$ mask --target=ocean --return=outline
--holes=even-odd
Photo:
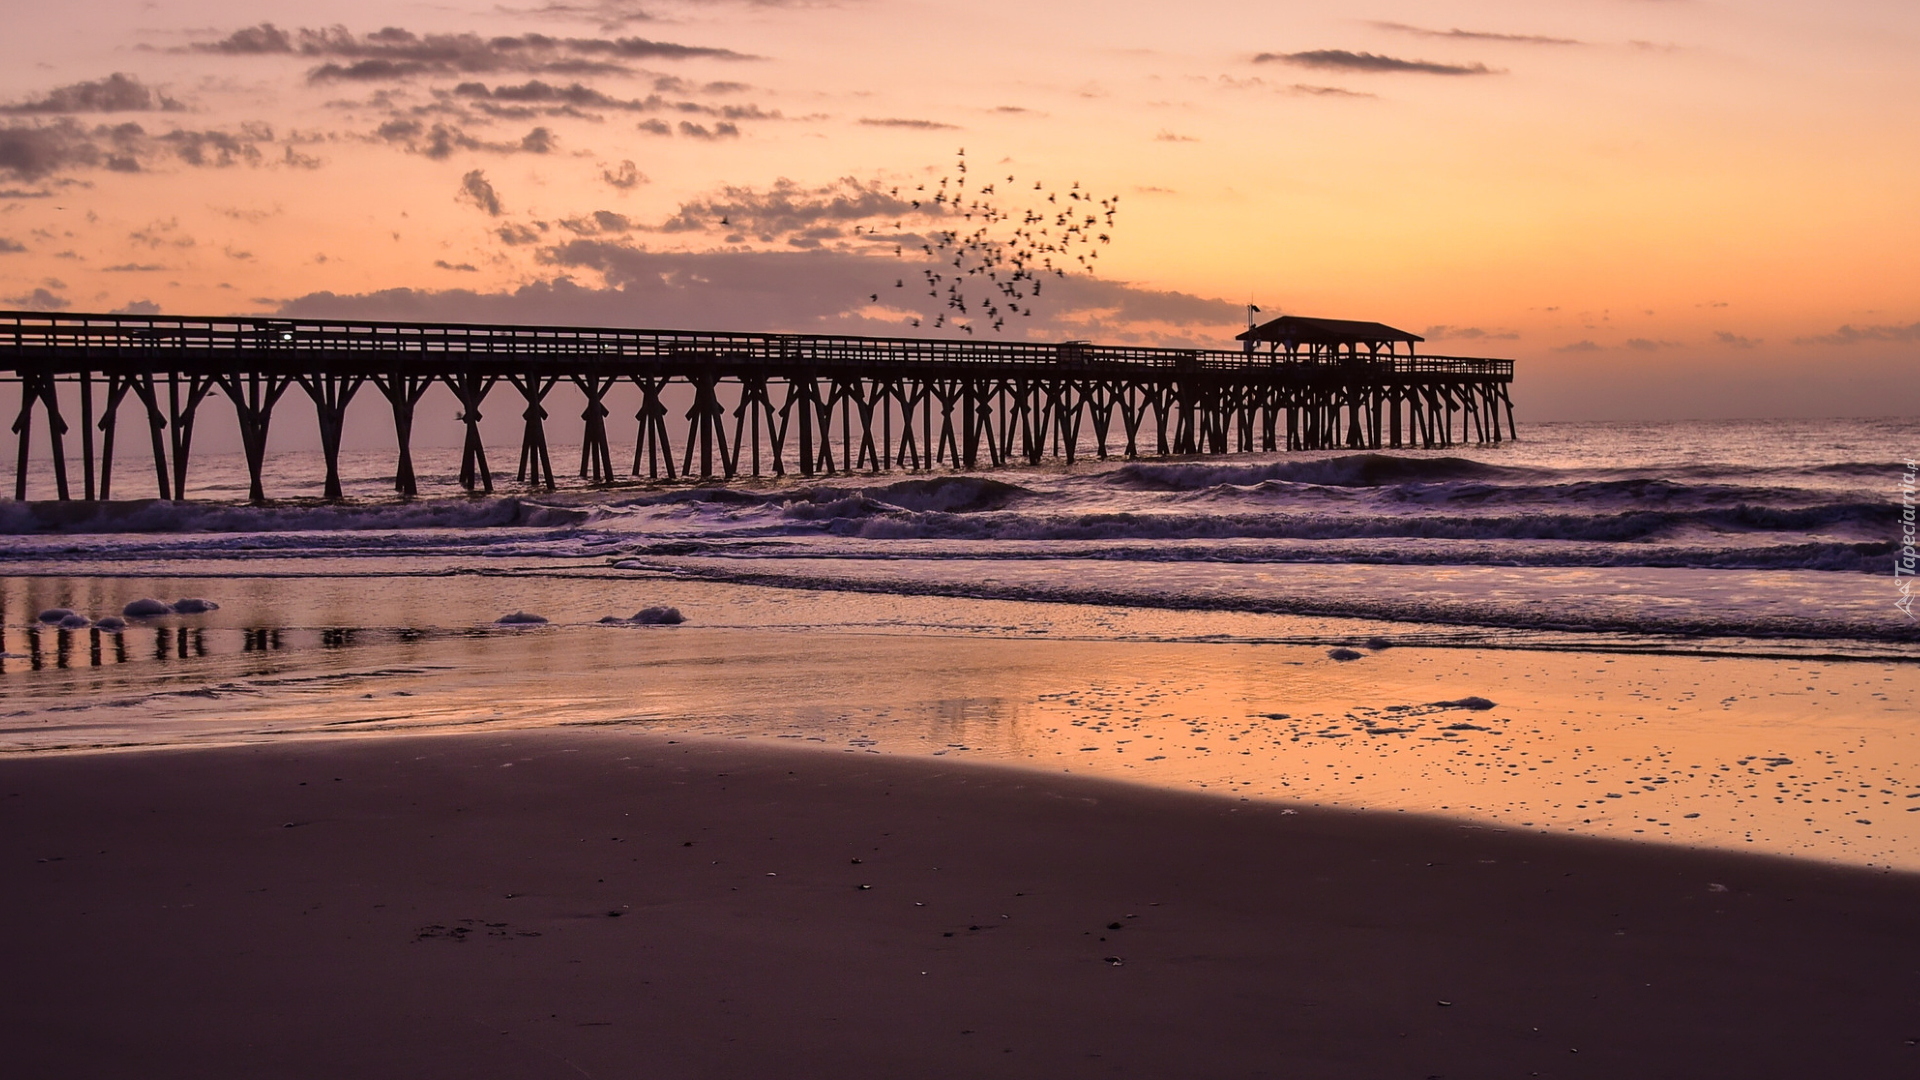
[[[347,504],[292,500],[250,507],[239,455],[195,458],[192,503],[0,504],[0,528],[12,556],[49,567],[272,558],[320,577],[370,559],[620,567],[716,580],[880,593],[929,594],[1206,612],[1251,612],[1385,620],[1420,638],[1510,643],[1577,640],[1614,647],[1711,648],[1906,656],[1920,628],[1897,604],[1902,475],[1920,448],[1920,421],[1888,420],[1529,424],[1518,442],[1438,451],[1326,452],[1140,461],[1098,459],[972,474],[896,472],[779,480],[532,490],[504,476],[491,498],[458,493],[455,449],[421,451],[423,498],[401,503],[387,492],[391,457],[374,451],[346,455]],[[322,469],[316,452],[270,457],[268,492],[316,491]],[[120,462],[122,489],[139,481],[134,459]],[[578,450],[555,447],[563,465]]]
[[[1332,452],[1060,463],[979,473],[931,472],[532,490],[500,474],[491,497],[458,492],[456,448],[417,450],[423,497],[403,503],[388,492],[388,453],[347,453],[345,503],[292,498],[248,506],[239,456],[196,455],[191,502],[0,503],[0,753],[94,752],[277,740],[627,724],[683,737],[785,739],[856,753],[901,753],[1086,772],[1231,796],[1444,816],[1477,827],[1540,829],[1920,869],[1920,631],[1901,603],[1902,483],[1920,442],[1916,420],[1523,425],[1519,441],[1438,451]],[[210,599],[217,609],[64,629],[40,620],[55,607],[97,621],[140,599]],[[318,453],[283,452],[268,457],[268,493],[318,492]],[[634,614],[676,607],[683,625],[635,623]]]

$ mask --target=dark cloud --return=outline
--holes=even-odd
[[[642,132],[656,135],[671,136],[672,132],[671,126],[662,120],[656,118],[643,121],[636,125],[636,129]]]
[[[168,270],[167,266],[160,264],[124,263],[101,267],[103,272],[156,272]]]
[[[1671,341],[1642,338],[1629,338],[1626,342],[1626,346],[1637,351],[1652,352],[1664,349],[1681,347],[1683,343]]]
[[[466,202],[479,208],[491,216],[500,216],[503,211],[501,203],[494,189],[481,170],[475,169],[464,174],[456,201]]]
[[[909,309],[900,308],[898,317],[875,317],[867,300],[879,280],[899,273],[894,260],[834,251],[786,252],[652,252],[616,242],[582,239],[563,244],[544,253],[561,274],[502,293],[397,289],[354,295],[316,293],[285,302],[279,313],[290,316],[541,323],[685,329],[809,333],[920,334],[908,326]],[[1040,341],[1085,338],[1226,347],[1241,308],[1233,303],[1084,277],[1071,277],[1050,284],[1047,309],[1032,320],[1031,336]],[[603,288],[583,285],[568,272],[589,271],[605,280]],[[1174,336],[1142,327],[1175,327]]]
[[[1541,45],[1582,45],[1587,43],[1574,39],[1535,35],[1463,30],[1459,29],[1439,30],[1386,21],[1374,21],[1369,24],[1380,29],[1395,31],[1428,38],[1480,41]]]
[[[534,79],[520,85],[489,86],[479,82],[462,82],[449,93],[439,92],[444,100],[455,100],[495,118],[517,119],[538,116],[567,116],[596,120],[601,118],[596,111],[674,112],[715,117],[730,121],[783,118],[777,110],[769,111],[752,104],[716,106],[692,101],[671,99],[657,93],[638,99],[616,97],[582,84],[557,85]],[[429,107],[445,112],[445,107]]]
[[[1749,338],[1729,331],[1717,331],[1714,336],[1717,342],[1728,347],[1744,349],[1751,349],[1762,343],[1764,339]]]
[[[559,225],[571,232],[583,236],[627,233],[643,227],[623,215],[611,211],[601,210],[589,214],[560,220]]]
[[[194,167],[223,167],[241,164],[258,165],[264,159],[258,145],[275,139],[271,130],[263,125],[245,124],[235,131],[174,130],[155,135],[133,122],[85,127],[66,116],[53,121],[0,127],[0,170],[29,180],[60,171],[89,168],[132,173],[141,172],[157,158],[171,156]]]
[[[601,177],[608,185],[621,190],[629,190],[649,182],[647,177],[638,170],[634,162],[630,160],[622,160],[617,167],[603,168]]]
[[[1370,53],[1328,49],[1288,53],[1260,53],[1253,58],[1254,63],[1284,63],[1313,68],[1370,72],[1408,72],[1445,75],[1479,75],[1500,73],[1483,63],[1453,64],[1422,60],[1409,60]]]
[[[450,263],[445,260],[436,260],[433,265],[437,268],[450,271],[463,272],[477,272],[477,267],[467,263]]]
[[[543,222],[536,222],[531,225],[519,224],[504,225],[496,230],[496,234],[504,244],[511,246],[524,246],[541,242],[549,227]]]
[[[902,118],[860,118],[857,123],[868,126],[922,130],[958,130],[958,125],[924,119]]]
[[[242,163],[259,164],[263,157],[256,144],[274,140],[271,130],[261,125],[246,125],[239,134],[214,131],[174,131],[155,137],[157,142],[171,146],[182,161],[194,166],[211,167],[226,167]]]
[[[517,153],[548,153],[554,148],[554,136],[547,128],[535,127],[518,141],[490,141],[477,138],[456,125],[436,122],[430,126],[410,118],[388,120],[376,128],[371,137],[377,140],[402,146],[410,152],[438,160],[449,158],[458,150],[506,154]]]
[[[0,254],[22,253],[28,250],[25,246],[17,241],[7,237],[0,237]]]
[[[109,314],[140,316],[149,316],[161,314],[160,304],[149,300],[133,300],[118,308],[113,309]]]
[[[718,122],[710,129],[704,125],[681,120],[677,127],[682,136],[706,140],[717,140],[736,137],[740,134],[737,126],[730,122]]]
[[[39,287],[24,295],[0,297],[0,301],[14,308],[41,311],[54,311],[67,309],[72,306],[71,301],[52,292],[48,288]]]
[[[141,111],[184,111],[185,105],[146,86],[133,76],[116,73],[104,79],[76,83],[54,89],[39,99],[0,107],[0,112],[23,114],[60,114]]]
[[[1553,348],[1553,351],[1561,353],[1587,353],[1603,351],[1603,347],[1590,340],[1582,340]]]
[[[54,123],[0,126],[0,170],[21,178],[33,179],[66,169],[99,165],[104,155],[89,133],[77,123],[64,118]]]
[[[758,58],[723,48],[686,45],[634,37],[606,38],[561,38],[532,34],[485,37],[474,33],[421,35],[395,26],[359,35],[341,26],[287,30],[266,23],[236,31],[220,41],[191,45],[193,51],[234,55],[280,54],[326,61],[309,70],[310,81],[390,81],[426,74],[447,75],[510,72],[581,74],[630,71],[631,61],[703,59],[746,60]]]
[[[664,232],[688,232],[724,228],[760,236],[766,242],[797,236],[822,225],[851,223],[876,218],[897,218],[919,213],[911,201],[881,183],[848,178],[826,186],[806,188],[784,178],[765,191],[749,187],[727,187],[710,197],[685,203],[659,227]]]
[[[1920,341],[1920,321],[1905,325],[1893,324],[1873,325],[1858,327],[1843,325],[1831,333],[1793,339],[1799,345],[1849,346],[1860,343],[1888,342],[1897,343],[1909,343]]]

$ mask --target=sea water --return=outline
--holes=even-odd
[[[190,502],[0,503],[7,579],[0,587],[0,749],[29,752],[280,738],[632,722],[660,731],[791,739],[844,749],[988,758],[1259,797],[1458,815],[1464,820],[1920,867],[1920,756],[1906,741],[1920,706],[1920,634],[1900,603],[1901,480],[1920,443],[1920,422],[1870,420],[1532,425],[1501,446],[1129,460],[1112,457],[968,474],[948,470],[537,489],[498,477],[495,495],[467,496],[452,483],[458,449],[419,450],[423,498],[390,496],[389,454],[347,454],[344,504],[296,497],[320,486],[317,453],[270,455],[265,506],[245,503],[246,471],[238,456],[197,456]],[[56,630],[36,617],[58,606],[98,619],[141,597],[214,599],[218,611],[137,621],[126,631]],[[634,626],[626,617],[660,603],[687,611],[685,627]],[[544,615],[545,626],[497,626],[512,611]]]

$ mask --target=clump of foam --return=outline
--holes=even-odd
[[[522,611],[516,611],[498,618],[495,622],[500,625],[542,625],[547,624],[549,620],[543,616]]]
[[[117,616],[108,616],[95,621],[94,627],[104,632],[117,633],[124,631],[126,624],[124,620]]]
[[[212,601],[196,598],[182,598],[172,605],[173,611],[180,614],[198,614],[219,609],[219,604]]]
[[[93,624],[87,616],[75,613],[69,613],[56,624],[59,629],[68,630],[83,629]]]
[[[1457,700],[1443,701],[1431,703],[1432,707],[1443,708],[1452,708],[1474,710],[1486,710],[1494,708],[1496,704],[1490,700],[1479,696],[1468,696]]]
[[[644,625],[679,625],[686,621],[682,613],[675,607],[654,606],[643,609],[631,617],[631,622]]]
[[[1327,656],[1331,659],[1344,662],[1361,659],[1363,654],[1351,648],[1339,647],[1328,651]]]
[[[64,619],[72,616],[76,613],[71,609],[62,607],[43,610],[37,617],[39,622],[50,624],[60,623]]]
[[[131,618],[149,618],[170,614],[174,611],[173,606],[153,598],[142,598],[129,603],[123,608],[122,615]]]

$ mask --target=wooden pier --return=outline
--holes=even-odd
[[[1413,335],[1368,340],[1321,320],[1281,320],[1249,331],[1240,350],[1164,349],[1096,345],[366,321],[162,317],[0,312],[0,380],[19,383],[15,499],[27,498],[31,442],[44,444],[58,499],[108,500],[116,493],[115,456],[122,418],[151,453],[154,495],[184,497],[198,409],[216,390],[233,405],[255,500],[265,499],[262,472],[274,410],[295,387],[315,408],[326,469],[322,497],[342,498],[339,455],[348,405],[371,386],[390,408],[398,449],[393,485],[402,497],[419,494],[411,445],[416,406],[436,383],[452,391],[465,429],[458,483],[468,491],[493,491],[496,480],[479,427],[484,409],[509,401],[524,419],[516,479],[551,490],[557,482],[548,439],[549,394],[564,382],[582,397],[580,478],[596,485],[617,482],[609,391],[629,381],[640,393],[629,476],[708,482],[744,476],[815,476],[941,467],[970,470],[1083,455],[1135,457],[1333,449],[1440,448],[1463,442],[1492,443],[1514,436],[1511,359],[1411,355]],[[71,482],[70,418],[77,415],[81,483]],[[1303,337],[1284,322],[1337,327]]]

